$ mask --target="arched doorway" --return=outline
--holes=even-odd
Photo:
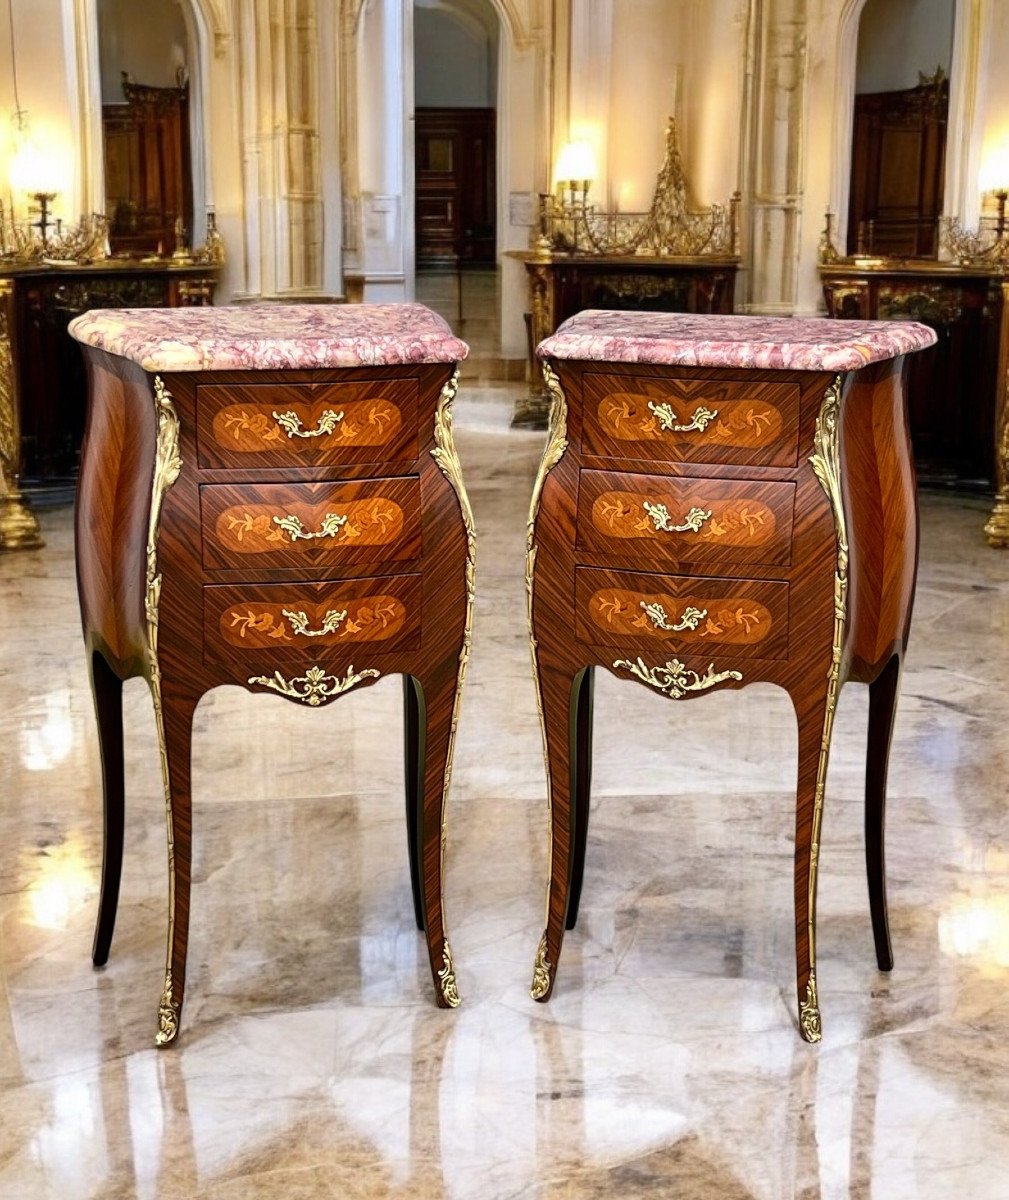
[[[194,130],[191,76],[198,55],[182,3],[170,0],[139,6],[129,0],[97,0],[98,65],[101,83],[104,210],[110,219],[110,242],[113,253],[172,253],[179,221],[186,239],[193,237],[196,206],[193,142],[203,141],[200,125]]]
[[[943,211],[950,74],[953,54],[955,0],[867,0],[859,16],[847,232],[847,253],[908,258],[935,258],[939,250],[938,221]]]
[[[499,21],[490,0],[416,0],[414,11],[415,169],[415,253],[417,269],[461,264],[486,266],[495,264],[497,243],[497,203],[496,135],[498,83]]]

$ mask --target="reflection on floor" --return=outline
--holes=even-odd
[[[467,267],[463,270],[427,270],[416,275],[416,298],[441,315],[470,347],[470,354],[462,368],[463,379],[477,383],[506,380],[519,381],[525,379],[527,366],[524,358],[502,358],[500,334],[501,317],[500,270],[496,268]]]
[[[543,913],[546,836],[543,765],[524,624],[524,519],[541,438],[504,432],[505,397],[468,390],[459,397],[460,446],[480,530],[476,635],[449,812],[447,913],[464,1005],[453,1013],[434,1008],[421,939],[412,924],[402,812],[398,685],[390,679],[318,713],[228,687],[207,696],[196,717],[193,926],[185,1029],[173,1049],[152,1049],[166,921],[164,824],[151,705],[142,682],[128,684],[126,868],[116,941],[106,970],[88,965],[100,851],[99,772],[74,593],[70,512],[44,513],[45,551],[0,557],[0,845],[0,1199],[5,1200],[440,1198],[455,1200],[860,1197],[1003,1200],[1009,1176],[1009,699],[1009,559],[982,544],[983,506],[941,497],[924,501],[921,580],[891,775],[889,863],[896,968],[889,978],[875,971],[861,857],[860,797],[866,694],[853,686],[840,701],[821,861],[819,970],[825,1041],[812,1049],[796,1035],[792,984],[791,835],[795,733],[788,698],[770,687],[710,695],[679,706],[608,676],[599,679],[594,816],[580,926],[568,935],[557,993],[548,1007],[531,1003],[527,991]]]

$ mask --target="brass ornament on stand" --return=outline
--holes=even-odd
[[[11,332],[13,284],[10,280],[0,279],[0,550],[38,549],[44,545],[36,518],[24,501],[19,488],[21,452],[20,422],[15,387]]]
[[[667,124],[665,154],[650,209],[644,213],[603,212],[588,203],[590,179],[563,181],[558,194],[546,193],[540,195],[539,233],[534,242],[534,249],[545,256],[555,253],[625,256],[663,256],[738,255],[738,192],[734,193],[727,204],[695,209],[688,204],[687,182],[682,162],[675,119],[670,117]]]

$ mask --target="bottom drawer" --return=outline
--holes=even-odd
[[[628,573],[580,567],[576,571],[576,638],[583,643],[645,649],[660,645],[680,652],[704,655],[706,646],[731,647],[734,656],[785,660],[788,656],[788,584],[783,582]]]
[[[313,654],[340,650],[347,646],[366,643],[384,651],[419,645],[422,600],[421,575],[407,575],[312,583],[214,585],[203,587],[204,658],[251,656],[261,662],[265,653],[311,650]]]

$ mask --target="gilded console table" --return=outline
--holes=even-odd
[[[1009,410],[1006,403],[1009,366],[1009,280],[991,266],[926,261],[864,260],[841,259],[819,267],[829,316],[838,318],[915,320],[931,326],[939,336],[935,348],[912,361],[907,386],[911,436],[920,482],[996,491],[996,505],[984,530],[992,546],[1009,546]]]
[[[88,313],[70,329],[85,346],[91,400],[75,511],[78,584],[103,762],[105,850],[93,960],[107,961],[117,907],[123,834],[122,680],[143,675],[151,686],[159,732],[166,799],[170,877],[168,954],[157,1041],[171,1042],[178,1031],[185,988],[191,853],[190,741],[193,713],[203,692],[228,682],[314,708],[393,673],[405,675],[407,840],[416,919],[426,936],[438,1004],[455,1007],[459,999],[442,913],[443,808],[450,775],[458,707],[470,643],[475,533],[452,438],[451,407],[464,346],[437,315],[413,304],[378,306],[288,306]]]
[[[534,492],[529,525],[528,566],[531,636],[547,753],[552,847],[546,925],[536,958],[532,996],[545,1002],[553,990],[565,930],[575,927],[583,875],[589,807],[592,675],[597,665],[674,700],[693,699],[715,688],[770,681],[789,691],[799,725],[794,877],[799,1027],[808,1042],[821,1038],[814,949],[817,864],[830,739],[839,689],[850,679],[870,685],[870,719],[866,789],[867,865],[876,956],[881,970],[892,967],[884,888],[883,827],[887,758],[914,591],[917,550],[916,491],[904,411],[904,356],[934,343],[935,333],[919,324],[583,312],[538,348],[553,398],[550,433]]]
[[[740,259],[732,255],[632,255],[515,251],[508,254],[525,264],[529,285],[532,343],[533,347],[554,333],[560,324],[584,309],[597,309],[716,314],[733,313],[735,278]],[[532,394],[518,402],[512,424],[545,429],[550,399],[541,391],[534,369]]]

